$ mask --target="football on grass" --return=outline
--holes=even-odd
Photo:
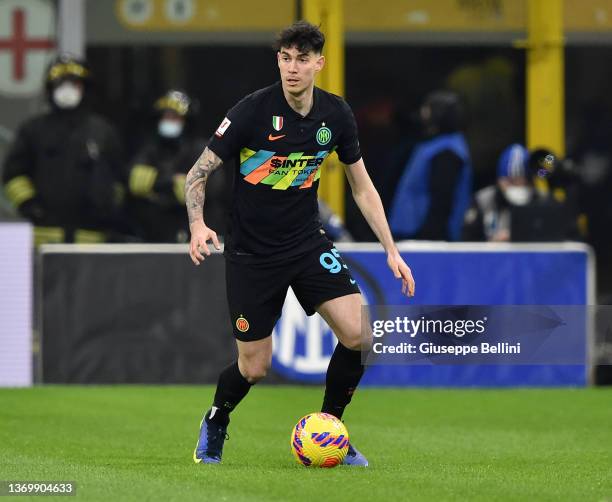
[[[291,451],[299,463],[308,467],[334,467],[342,463],[348,451],[349,437],[346,427],[339,419],[332,415],[325,413],[311,413],[300,419],[293,429],[291,436]]]

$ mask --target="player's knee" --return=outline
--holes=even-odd
[[[264,367],[252,367],[254,368],[249,368],[244,376],[247,381],[252,384],[256,383],[264,378],[267,374],[268,368]]]
[[[360,329],[352,332],[344,333],[341,339],[341,343],[346,347],[351,350],[356,350],[360,351],[369,350],[371,343],[371,336],[367,336],[367,334],[361,333]]]
[[[256,383],[266,377],[268,371],[270,366],[270,363],[266,361],[247,361],[242,364],[240,369],[244,377],[248,382],[252,384]]]
[[[365,326],[365,330],[361,322],[354,319],[351,323],[347,323],[342,331],[341,336],[338,337],[343,344],[343,345],[352,350],[360,350],[358,351],[368,350],[372,343],[372,338],[371,333]]]

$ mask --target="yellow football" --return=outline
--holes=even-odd
[[[300,419],[293,429],[291,436],[291,451],[299,463],[308,467],[334,467],[342,463],[348,451],[349,439],[348,431],[343,423],[333,415],[325,413],[311,413]]]

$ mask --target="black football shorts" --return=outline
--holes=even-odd
[[[318,305],[330,299],[360,292],[346,265],[331,241],[322,236],[320,245],[316,248],[290,259],[272,262],[264,259],[242,263],[230,258],[226,260],[226,281],[227,295],[234,336],[240,341],[251,341],[263,339],[271,335],[273,329],[281,314],[288,288],[291,287],[308,316],[314,314]]]

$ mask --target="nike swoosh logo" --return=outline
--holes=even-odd
[[[350,282],[352,285],[356,283],[356,281],[352,279],[350,279]]]
[[[274,136],[271,134],[269,134],[268,139],[270,141],[275,141],[280,139],[286,136],[285,134],[276,136]]]

